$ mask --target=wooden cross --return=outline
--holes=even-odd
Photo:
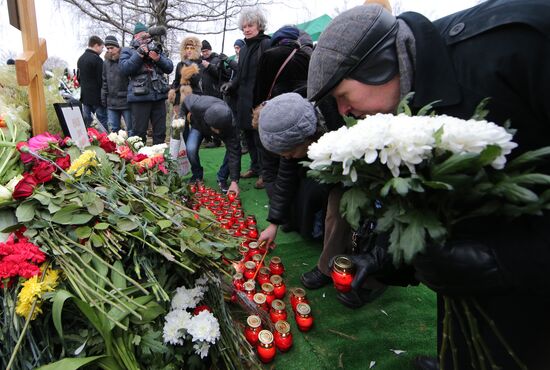
[[[8,0],[8,8],[10,20],[10,24],[22,31],[23,53],[16,58],[15,62],[17,81],[19,85],[28,87],[30,110],[33,136],[47,131],[47,119],[42,70],[42,65],[47,59],[46,39],[38,38],[38,35],[34,0]]]

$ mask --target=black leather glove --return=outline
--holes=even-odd
[[[221,61],[225,61],[229,58],[228,57],[226,54],[222,53],[219,54],[219,58]]]
[[[220,92],[225,95],[227,94],[231,91],[232,87],[232,83],[231,82],[227,82],[223,84],[222,84],[220,88]]]
[[[428,245],[425,252],[417,255],[413,260],[413,264],[416,270],[416,278],[438,293],[449,295],[468,295],[484,293],[501,293],[511,289],[511,285],[506,283],[493,252],[492,249],[482,243],[474,241],[448,241],[444,246],[438,245]]]

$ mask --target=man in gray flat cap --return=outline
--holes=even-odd
[[[470,118],[481,101],[488,97],[488,120],[504,125],[508,120],[516,131],[515,140],[519,145],[514,155],[547,145],[550,134],[550,20],[550,2],[543,0],[492,0],[433,22],[416,13],[405,13],[396,18],[377,5],[358,6],[345,12],[334,19],[321,36],[311,58],[308,82],[308,98],[316,102],[331,94],[337,101],[341,115],[360,117],[381,112],[394,113],[399,101],[410,92],[415,92],[410,104],[414,112],[433,101],[436,114],[446,114],[465,119]],[[438,339],[441,346],[443,316],[442,296],[474,301],[478,309],[472,313],[483,345],[484,356],[475,356],[472,349],[473,328],[458,325],[466,319],[463,313],[455,312],[451,321],[454,344],[439,360],[441,365],[456,369],[488,368],[494,364],[503,369],[521,368],[546,369],[550,363],[550,279],[548,273],[550,266],[550,213],[519,217],[512,221],[494,217],[485,217],[463,222],[455,226],[452,239],[443,246],[433,244],[413,260],[410,282],[420,281],[438,293]],[[359,287],[368,275],[386,281],[403,269],[392,267],[383,242],[377,242],[367,254],[353,257],[359,269],[352,286]],[[425,369],[438,369],[437,362],[419,358],[415,366]],[[408,279],[403,279],[397,284],[406,284]]]

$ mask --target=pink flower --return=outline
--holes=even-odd
[[[57,135],[52,135],[47,132],[42,134],[35,136],[29,139],[28,143],[29,148],[34,152],[39,152],[37,151],[48,149],[51,144],[58,144],[60,139]]]

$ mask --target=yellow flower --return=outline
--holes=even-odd
[[[16,313],[24,318],[28,317],[30,310],[35,299],[38,300],[30,320],[34,320],[38,314],[42,313],[41,307],[42,301],[42,295],[46,292],[53,291],[57,285],[60,271],[56,270],[48,269],[42,282],[38,282],[38,276],[33,277],[24,282],[21,290],[18,295],[18,300],[16,309]]]
[[[91,150],[86,150],[73,162],[72,162],[70,167],[68,171],[69,174],[74,174],[75,177],[79,177],[86,173],[89,173],[88,168],[91,166],[97,166],[98,163],[96,159],[96,153]]]

